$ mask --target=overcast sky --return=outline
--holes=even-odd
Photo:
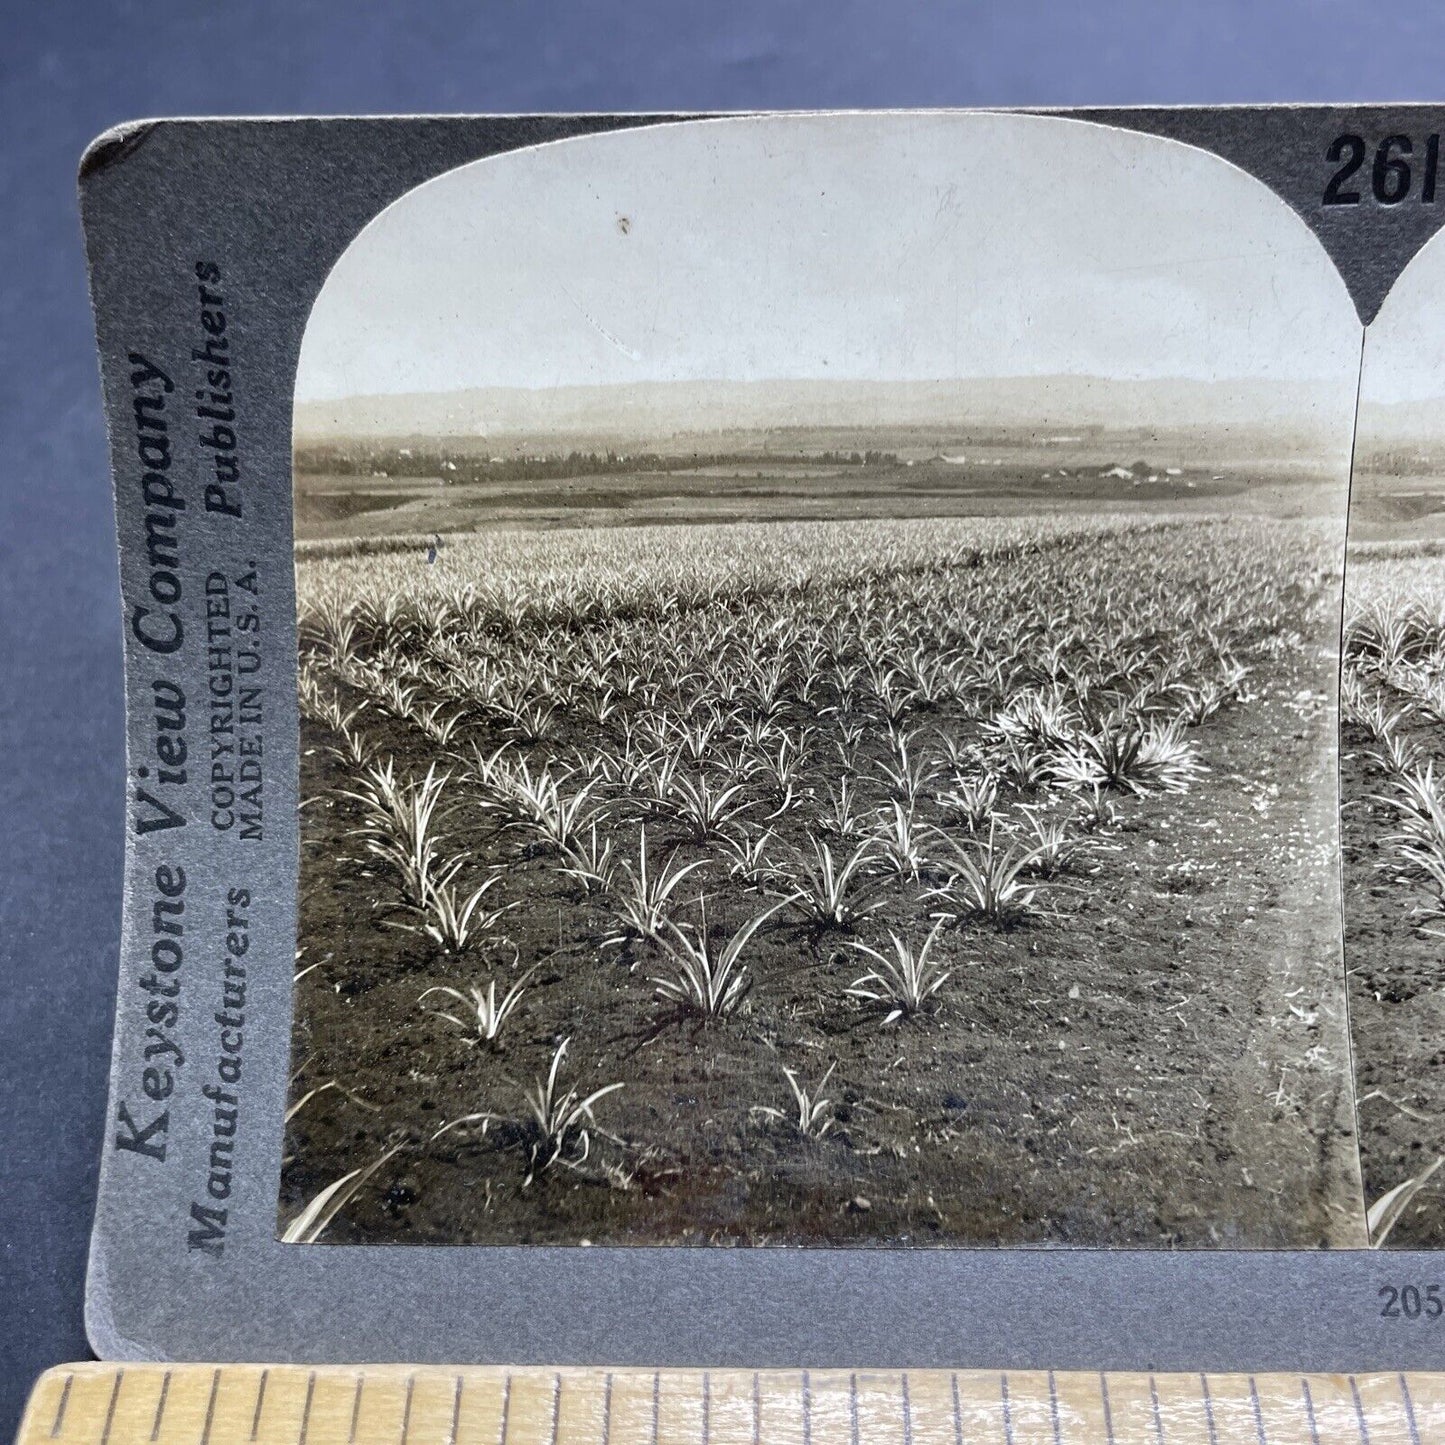
[[[1418,402],[1438,399],[1441,405],[1440,431],[1445,432],[1445,307],[1445,232],[1439,232],[1417,253],[1398,278],[1367,333],[1361,396],[1364,402]]]
[[[671,380],[805,378],[901,379],[1086,374],[1125,378],[1261,378],[1317,382],[1354,391],[1361,333],[1342,282],[1304,224],[1264,187],[1215,157],[1169,141],[1061,119],[1015,115],[891,115],[721,120],[562,142],[459,168],[409,193],[372,222],[342,257],[318,298],[304,341],[296,395],[301,402],[371,394]]]

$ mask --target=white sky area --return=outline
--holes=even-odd
[[[1399,275],[1367,332],[1361,391],[1362,402],[1417,402],[1437,400],[1445,410],[1445,232],[1440,232],[1425,244]],[[1441,416],[1441,430],[1445,432],[1445,415]]]
[[[1157,138],[1045,116],[883,114],[754,118],[673,125],[552,144],[460,167],[410,192],[369,224],[338,262],[316,303],[303,343],[296,396],[303,403],[374,394],[691,380],[826,378],[897,380],[1085,374],[1114,378],[1264,379],[1348,384],[1352,400],[1361,331],[1341,279],[1302,222],[1265,187],[1214,156]]]

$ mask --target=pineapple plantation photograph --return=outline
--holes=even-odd
[[[277,1233],[295,1243],[929,1247],[1340,1248],[1368,1242],[1339,911],[1340,620],[1360,329],[1338,274],[1298,218],[1265,187],[1222,161],[1174,142],[1048,116],[942,114],[767,117],[642,127],[475,162],[410,191],[352,241],[316,299],[296,373],[294,461],[301,819],[293,1052]]]
[[[1386,1247],[1445,1248],[1445,856],[1445,409],[1441,290],[1445,282],[1445,252],[1438,241],[1427,244],[1402,274],[1367,333],[1347,560],[1341,711],[1341,812],[1346,947],[1364,1180],[1372,1242]]]

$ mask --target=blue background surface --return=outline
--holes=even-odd
[[[1445,8],[1437,4],[1285,3],[1177,0],[936,4],[731,0],[730,4],[632,3],[353,3],[107,4],[6,0],[0,8],[0,1333],[0,1439],[8,1438],[33,1377],[48,1364],[87,1355],[81,1320],[85,1252],[102,1131],[120,896],[123,778],[119,615],[110,494],[74,184],[75,165],[89,138],[117,120],[168,114],[363,113],[791,107],[1445,100]]]

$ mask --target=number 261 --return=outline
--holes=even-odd
[[[1410,160],[1417,155],[1414,143],[1408,135],[1396,134],[1384,138],[1375,149],[1369,172],[1369,192],[1374,201],[1383,206],[1394,206],[1410,198],[1415,178]],[[1363,200],[1362,192],[1351,185],[1364,167],[1369,149],[1365,139],[1355,134],[1344,134],[1335,138],[1327,148],[1325,160],[1339,167],[1330,176],[1323,192],[1322,203],[1326,207],[1358,205]],[[1420,204],[1434,204],[1440,145],[1440,134],[1431,134],[1425,139],[1418,194]]]

